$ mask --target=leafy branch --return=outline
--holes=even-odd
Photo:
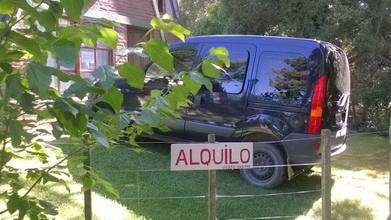
[[[2,146],[0,158],[0,182],[4,189],[0,193],[7,202],[7,208],[0,213],[8,212],[12,214],[18,211],[18,218],[28,217],[34,219],[45,215],[46,209],[37,203],[37,197],[30,194],[38,184],[50,182],[66,182],[60,177],[56,177],[50,174],[66,160],[69,172],[76,177],[83,177],[83,190],[92,188],[95,183],[100,184],[117,197],[119,193],[92,171],[87,171],[82,164],[83,158],[77,154],[84,149],[89,149],[95,146],[112,147],[111,143],[122,134],[128,134],[130,144],[135,144],[134,139],[143,132],[150,133],[156,128],[165,131],[169,129],[163,124],[163,119],[180,117],[178,110],[190,104],[189,96],[197,94],[204,85],[208,90],[212,89],[211,79],[218,77],[223,67],[229,67],[228,51],[223,48],[213,48],[210,52],[214,59],[204,60],[199,68],[178,73],[173,66],[174,58],[170,51],[168,44],[160,39],[145,39],[152,31],[161,30],[170,33],[182,41],[190,34],[189,30],[174,22],[172,16],[166,15],[151,20],[151,28],[139,44],[145,53],[167,76],[184,83],[171,86],[165,91],[152,91],[149,99],[139,112],[127,112],[122,109],[123,95],[115,85],[117,74],[124,78],[130,87],[137,89],[144,89],[145,72],[140,66],[130,63],[113,66],[101,66],[92,73],[98,84],[47,65],[48,55],[60,65],[71,68],[76,65],[77,56],[82,44],[94,46],[99,42],[104,44],[109,48],[117,48],[118,34],[113,28],[114,24],[106,21],[99,25],[91,25],[78,23],[67,26],[61,26],[58,21],[65,13],[72,22],[80,19],[83,8],[90,0],[48,0],[36,2],[33,6],[25,0],[1,0],[0,14],[11,15],[7,23],[0,22],[0,92],[0,142]],[[32,168],[25,170],[6,165],[11,161],[18,159],[28,160],[32,158],[42,164],[48,163],[49,154],[53,149],[33,141],[41,138],[42,131],[31,132],[37,125],[39,120],[44,120],[51,136],[58,139],[65,136],[77,142],[83,142],[86,147],[75,150],[49,167],[42,169]],[[64,82],[70,82],[71,86],[63,93],[50,86],[53,76]],[[14,64],[27,60],[26,68],[17,69]],[[20,179],[34,182],[29,186],[19,183]],[[86,143],[83,134],[91,134],[91,142]],[[89,98],[88,102],[80,101]],[[26,190],[19,196],[21,190]],[[45,4],[49,7],[40,7]],[[21,16],[15,20],[16,15]]]

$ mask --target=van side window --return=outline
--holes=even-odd
[[[170,52],[173,56],[174,60],[174,68],[176,72],[186,71],[190,71],[192,69],[196,56],[196,51],[192,49],[179,49],[181,50],[177,50]],[[148,68],[146,72],[146,77],[149,78],[162,78],[168,75],[159,67],[159,66],[154,63],[152,63]]]
[[[266,52],[261,56],[260,69],[257,74],[256,78],[256,82],[252,90],[252,95],[257,97],[257,100],[263,102],[267,102],[271,104],[275,104],[295,106],[299,106],[306,100],[308,84],[307,79],[310,73],[310,60],[301,54],[295,53],[286,53]]]
[[[246,75],[247,68],[249,56],[248,52],[237,52],[235,53],[229,54],[230,62],[230,67],[222,71],[219,79],[212,80],[213,84],[213,92],[223,92],[233,94],[241,93]]]

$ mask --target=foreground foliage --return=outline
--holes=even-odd
[[[83,191],[97,184],[114,196],[118,197],[118,192],[110,184],[88,169],[83,163],[86,152],[98,145],[110,148],[113,141],[125,133],[129,136],[129,142],[134,144],[134,138],[143,132],[151,133],[153,128],[168,129],[163,123],[163,119],[180,117],[176,110],[189,105],[188,95],[197,93],[203,86],[211,90],[210,78],[219,77],[219,70],[224,64],[229,66],[228,53],[224,48],[215,48],[210,55],[215,55],[216,61],[207,60],[199,65],[208,67],[202,74],[198,70],[176,73],[173,66],[173,57],[169,51],[167,43],[159,39],[152,39],[138,44],[150,58],[154,62],[170,77],[174,77],[183,83],[174,85],[165,93],[155,90],[151,92],[151,97],[139,112],[126,113],[121,111],[123,96],[114,85],[114,80],[120,76],[127,79],[129,85],[142,90],[144,83],[144,71],[137,65],[129,63],[118,66],[101,66],[92,74],[100,83],[94,83],[75,74],[65,72],[47,65],[48,57],[54,58],[59,66],[72,69],[76,64],[76,58],[82,44],[94,47],[98,41],[113,49],[117,47],[118,35],[115,29],[116,24],[103,19],[97,24],[80,23],[76,22],[82,14],[83,8],[91,4],[89,0],[0,0],[0,76],[0,200],[1,214],[7,213],[17,215],[20,220],[27,215],[31,219],[45,219],[50,215],[56,215],[55,207],[51,203],[31,194],[36,186],[53,182],[62,183],[68,189],[64,179],[68,174],[64,168],[68,168],[73,176],[80,179],[83,184]],[[152,29],[148,33],[157,30],[162,30],[170,33],[182,40],[189,35],[190,31],[174,22],[171,16],[165,15],[161,18],[154,18],[151,22]],[[52,146],[42,139],[44,135],[57,137],[66,137],[79,147],[64,155],[59,148]],[[63,94],[50,86],[53,76],[63,81],[73,83]],[[86,103],[87,95],[100,97],[115,112]],[[68,26],[61,26],[57,20],[65,14],[73,23]],[[22,61],[27,64],[25,68],[16,68]]]

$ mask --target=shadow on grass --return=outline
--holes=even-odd
[[[367,220],[374,219],[373,211],[372,209],[361,204],[362,203],[358,200],[353,200],[345,199],[340,201],[332,202],[332,219],[335,220]],[[321,211],[320,207],[319,207],[315,209],[313,213],[312,218],[317,219],[321,219]]]
[[[389,151],[388,138],[383,136],[373,135],[354,135],[356,136],[349,137],[347,142],[348,144],[348,149],[337,160],[333,161],[332,166],[336,168],[354,171],[361,171],[365,170],[368,175],[374,178],[376,178],[387,173],[389,170],[388,162],[389,164]]]

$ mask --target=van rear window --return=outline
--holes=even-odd
[[[340,50],[336,50],[338,51],[332,51],[332,58],[331,56],[332,61],[333,69],[336,75],[335,84],[338,90],[343,94],[350,94],[350,73],[348,61],[346,55]]]
[[[253,87],[252,92],[253,99],[271,104],[294,106],[300,106],[307,100],[309,95],[308,93],[309,87],[308,82],[308,78],[310,74],[312,64],[310,59],[303,55],[298,53],[265,52],[261,57],[260,67],[256,77],[256,81]]]

